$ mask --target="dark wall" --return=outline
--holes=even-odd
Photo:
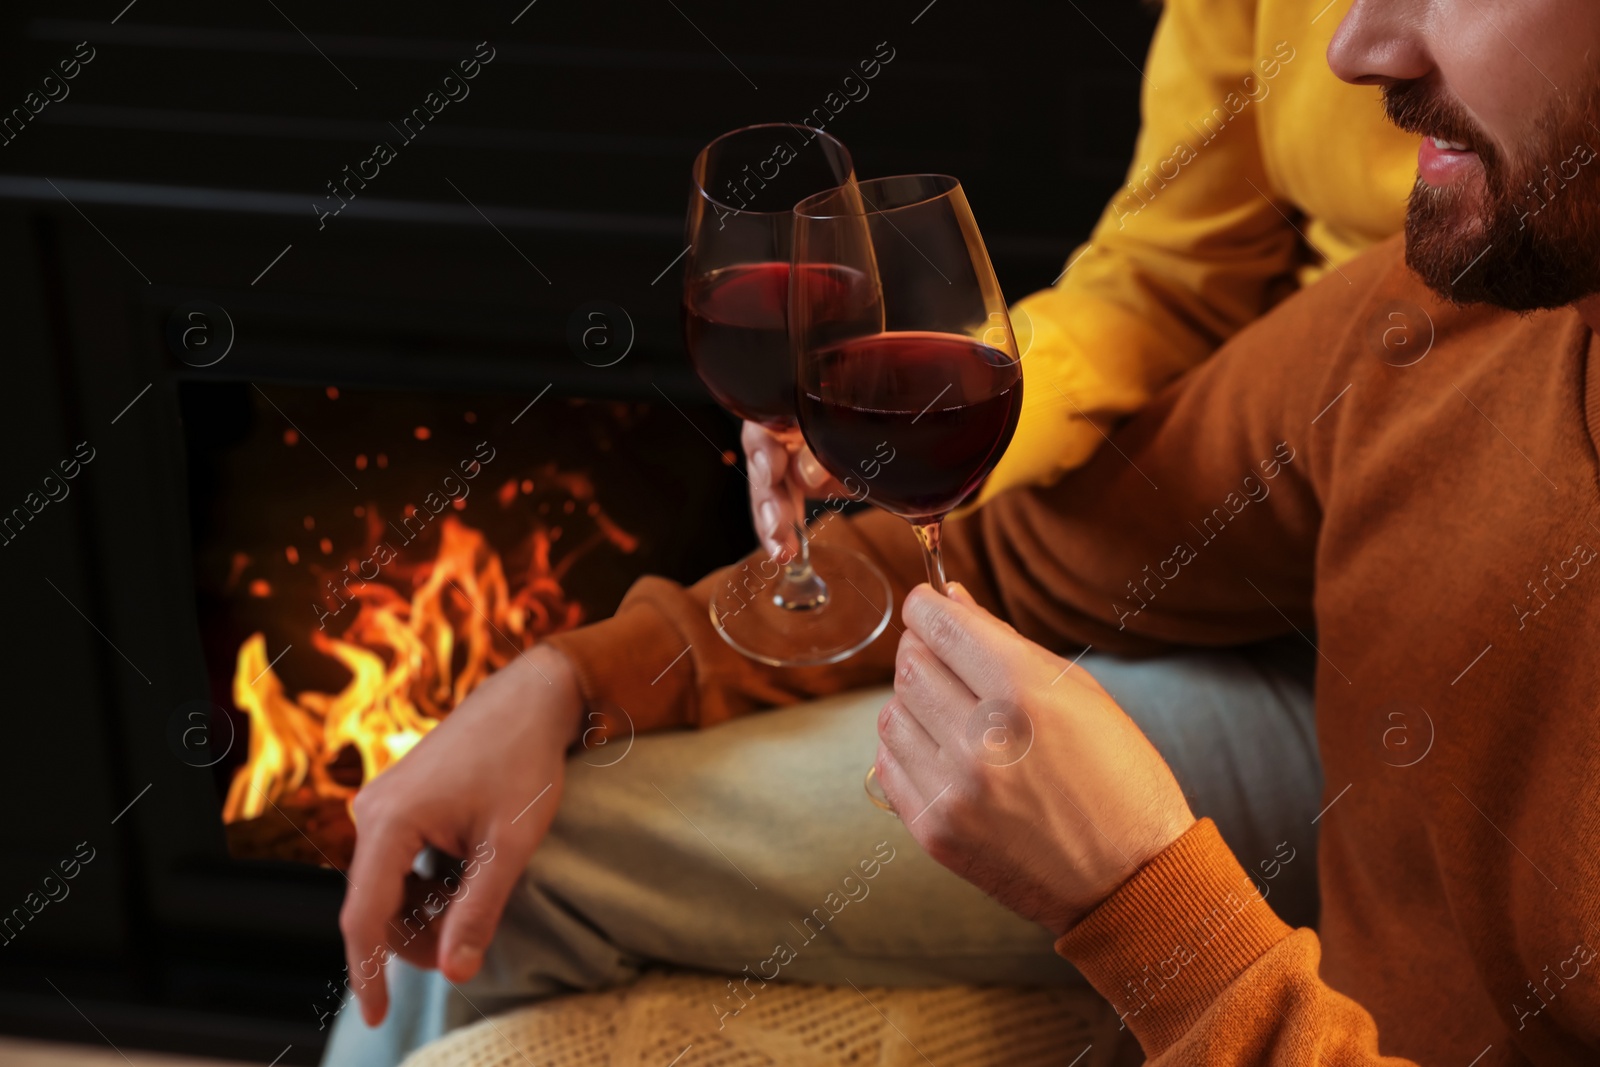
[[[454,295],[478,303],[505,303],[561,326],[575,301],[605,295],[633,311],[654,347],[674,344],[672,278],[650,285],[678,251],[688,162],[704,141],[735,125],[816,115],[863,59],[894,56],[827,127],[851,144],[862,175],[945,170],[964,180],[1008,291],[1017,296],[1050,282],[1121,176],[1136,123],[1138,75],[1150,14],[1137,0],[1088,0],[1076,5],[911,0],[892,4],[538,0],[512,25],[521,4],[281,6],[225,7],[140,0],[115,25],[77,5],[8,13],[4,108],[21,104],[28,89],[87,39],[96,57],[0,154],[0,197],[36,199],[71,213],[48,177],[126,254],[128,281],[245,289],[285,246],[294,245],[255,289],[396,303]],[[394,127],[485,40],[494,57],[412,142]],[[325,186],[368,158],[381,139],[397,152],[342,213],[319,223],[316,205],[338,205]],[[162,220],[152,233],[125,229],[137,219]],[[499,237],[471,205],[491,216],[517,247]],[[171,239],[178,230],[196,233],[196,244]],[[407,259],[406,248],[436,253]]]
[[[893,55],[826,127],[851,145],[861,175],[940,170],[962,178],[1009,296],[1049,284],[1119,182],[1136,131],[1138,72],[1154,16],[1137,0],[739,4],[716,0],[548,0],[436,5],[275,3],[226,5],[158,0],[29,3],[0,12],[0,321],[6,322],[0,453],[0,514],[10,513],[86,440],[96,457],[0,551],[0,659],[8,685],[0,717],[0,919],[86,841],[95,852],[63,900],[47,905],[0,948],[0,1027],[96,1040],[80,1013],[121,1041],[270,1056],[293,1040],[288,1062],[310,1062],[319,1039],[310,1002],[339,966],[332,921],[340,884],[257,870],[248,883],[219,860],[214,790],[174,755],[167,732],[174,709],[204,690],[189,558],[179,384],[199,380],[534,394],[547,381],[561,390],[641,396],[653,386],[687,405],[704,402],[677,342],[678,256],[689,160],[711,136],[751,122],[815,117],[863,60]],[[598,298],[625,308],[639,335],[629,358],[600,377],[574,358],[566,336],[575,307]],[[164,332],[174,309],[196,299],[227,310],[237,336],[226,360],[203,370],[177,360]],[[465,59],[494,55],[411,141],[394,129]],[[368,159],[382,140],[396,152],[337,215],[327,185]],[[731,444],[728,422],[709,431]]]

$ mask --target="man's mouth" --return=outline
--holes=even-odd
[[[1418,169],[1421,179],[1431,187],[1440,188],[1468,179],[1475,173],[1481,174],[1483,166],[1480,156],[1469,143],[1425,134],[1421,141],[1418,154]]]
[[[1444,87],[1415,80],[1384,87],[1383,98],[1386,116],[1401,129],[1419,135],[1418,170],[1422,183],[1436,189],[1482,183],[1486,177],[1486,168],[1498,164],[1495,148],[1482,129]]]

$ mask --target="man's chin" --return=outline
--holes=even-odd
[[[1483,304],[1519,313],[1563,307],[1600,290],[1600,266],[1585,257],[1582,261],[1562,254],[1564,250],[1547,241],[1542,241],[1515,224],[1497,227],[1476,219],[1458,223],[1416,209],[1407,214],[1405,264],[1440,298],[1458,306]]]
[[[1474,302],[1483,298],[1472,286],[1461,287],[1460,283],[1481,261],[1491,246],[1487,227],[1481,215],[1465,208],[1450,195],[1436,196],[1440,191],[1419,184],[1406,216],[1406,264],[1441,298],[1459,304]]]
[[[1481,239],[1487,231],[1486,217],[1490,214],[1488,189],[1481,169],[1446,184],[1434,186],[1418,176],[1408,202],[1407,221],[1408,231],[1415,221],[1424,224],[1440,238],[1469,242]]]

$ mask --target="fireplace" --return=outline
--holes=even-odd
[[[684,411],[661,399],[594,399],[564,395],[434,394],[363,388],[201,382],[184,382],[178,391],[186,444],[195,589],[211,699],[203,729],[232,857],[346,867],[354,840],[346,805],[358,787],[400,758],[482,680],[543,637],[608,615],[640,573],[693,572],[747,546],[746,524],[725,468],[735,457],[702,439]],[[728,420],[696,404],[695,414],[725,440]],[[691,527],[671,519],[678,512],[715,515],[717,524]]]
[[[1121,179],[1135,127],[1148,6],[1103,0],[1048,11],[1004,1],[977,23],[940,3],[867,13],[835,0],[809,6],[800,32],[792,10],[701,0],[695,7],[492,4],[229,10],[184,1],[76,19],[11,7],[0,18],[8,68],[41,76],[88,41],[95,58],[0,151],[0,313],[7,325],[9,418],[0,422],[0,515],[24,511],[0,540],[8,743],[0,748],[0,921],[0,1031],[292,1064],[317,1062],[327,990],[344,965],[337,930],[351,791],[400,757],[488,673],[545,633],[606,615],[642,572],[690,581],[752,546],[734,422],[711,404],[682,357],[676,305],[688,160],[710,136],[750,122],[815,115],[831,99],[862,174],[942,170],[962,177],[1009,295],[1048,285]],[[364,161],[453,65],[493,49],[470,88],[337,205],[325,183]],[[840,104],[842,76],[891,51],[866,98]],[[75,865],[68,896],[31,908],[63,863]]]
[[[442,307],[428,326],[397,332],[390,310],[342,300],[319,305],[202,287],[179,292],[128,291],[130,366],[105,372],[90,344],[63,361],[80,424],[63,439],[90,442],[79,470],[64,501],[49,504],[5,548],[38,574],[12,569],[13,595],[41,608],[78,669],[29,673],[27,660],[53,662],[43,645],[13,663],[26,702],[73,712],[45,754],[82,753],[63,776],[60,758],[17,762],[12,780],[63,800],[58,809],[30,802],[39,844],[24,846],[17,900],[82,840],[93,853],[67,898],[6,939],[0,1023],[18,1033],[77,1035],[85,1016],[115,1041],[260,1058],[315,1062],[329,983],[343,975],[336,919],[354,838],[346,804],[362,782],[392,765],[480,682],[542,636],[608,615],[637,576],[655,572],[688,581],[752,548],[735,423],[650,341],[640,341],[620,363],[578,345],[507,334],[504,315],[475,330]],[[195,302],[208,307],[207,330],[227,316],[237,340],[215,364],[174,342],[170,322]],[[63,240],[47,219],[32,239],[80,273],[91,247]],[[92,287],[61,292],[77,323],[94,323]],[[35,374],[40,396],[61,384]],[[401,361],[387,351],[401,341],[412,349]]]

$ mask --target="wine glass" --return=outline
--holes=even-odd
[[[795,365],[788,332],[787,306],[795,203],[807,195],[854,182],[852,158],[841,141],[812,127],[775,122],[735,130],[712,141],[695,159],[688,217],[683,322],[686,345],[695,370],[718,403],[738,417],[761,425],[781,439],[792,455],[801,444],[795,413]],[[722,638],[747,656],[775,666],[819,665],[842,660],[874,640],[886,628],[891,612],[889,585],[879,569],[859,553],[841,547],[812,544],[805,528],[803,494],[792,477],[798,551],[786,564],[771,560],[739,570],[711,600],[710,615]],[[844,286],[816,298],[841,309],[877,306],[875,290]]]
[[[1002,455],[1018,423],[1022,394],[1020,359],[1003,296],[960,182],[945,175],[909,175],[854,182],[807,198],[796,205],[789,304],[790,325],[797,362],[797,409],[803,437],[820,463],[838,479],[871,471],[866,500],[911,522],[923,550],[929,581],[935,590],[948,596],[940,547],[941,519],[975,493]],[[833,300],[826,280],[843,273],[866,278],[881,298],[869,314]],[[867,793],[879,807],[892,810],[877,784],[875,767],[867,773]]]

